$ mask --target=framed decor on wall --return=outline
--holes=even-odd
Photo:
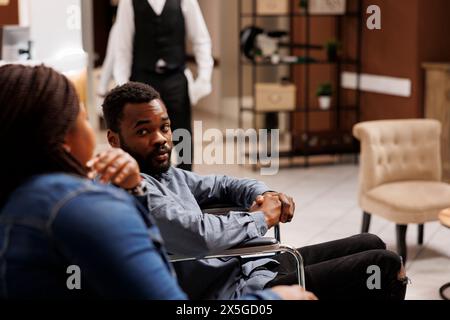
[[[290,4],[288,0],[257,0],[257,8],[256,13],[259,15],[282,15],[289,14],[289,6]]]
[[[343,15],[346,11],[346,0],[308,0],[309,8],[309,13],[312,14]]]

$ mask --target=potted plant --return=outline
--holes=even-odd
[[[328,61],[333,62],[337,61],[339,56],[339,53],[341,49],[341,43],[337,40],[336,40],[332,39],[334,40],[329,40],[325,45],[326,50],[328,59]]]
[[[319,107],[324,110],[328,110],[331,106],[332,95],[333,93],[332,84],[330,83],[323,83],[318,87],[317,92],[316,94],[319,100]]]
[[[299,6],[301,9],[302,10],[305,12],[307,11],[308,7],[308,0],[299,0]]]

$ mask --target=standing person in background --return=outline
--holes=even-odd
[[[185,129],[192,135],[192,126],[191,103],[195,105],[201,98],[211,93],[211,80],[214,63],[213,61],[211,39],[197,0],[120,0],[117,18],[117,37],[121,40],[116,42],[116,58],[114,66],[114,77],[119,84],[123,84],[129,81],[142,82],[150,85],[160,92],[162,98],[169,107],[169,115],[172,121],[172,130]],[[188,82],[187,78],[193,79],[186,67],[186,38],[190,39],[198,68],[198,76],[196,80]],[[178,167],[185,170],[192,170],[193,144],[191,138],[191,155],[178,154],[183,158],[190,159],[189,163],[182,163]]]

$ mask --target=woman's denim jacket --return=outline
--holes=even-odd
[[[146,299],[185,299],[186,295],[180,289],[164,250],[160,234],[151,217],[141,203],[122,190],[66,174],[47,174],[33,177],[13,192],[4,206],[0,210],[0,298],[111,298]],[[244,299],[276,299],[280,297],[269,290],[244,297]]]

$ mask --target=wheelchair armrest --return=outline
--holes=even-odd
[[[231,203],[221,203],[217,204],[213,204],[200,207],[203,213],[218,215],[224,215],[232,211],[234,211],[245,212],[249,210],[241,207]]]
[[[201,257],[190,257],[173,255],[169,258],[173,262],[185,261],[201,259],[206,259],[226,257],[230,257],[248,255],[252,255],[265,254],[268,250],[271,252],[279,248],[280,244],[276,239],[272,238],[257,238],[242,243],[234,247],[224,250],[220,252],[213,252],[205,256]]]
[[[238,245],[231,248],[232,249],[246,248],[253,247],[267,246],[274,245],[275,245],[279,242],[274,238],[270,238],[267,237],[263,238],[256,238],[242,243]]]
[[[169,258],[172,263],[175,262],[191,261],[201,259],[226,258],[226,257],[251,256],[260,255],[258,256],[287,252],[295,257],[297,265],[297,278],[300,286],[305,287],[305,280],[303,260],[302,256],[294,247],[280,244],[275,238],[258,238],[246,242],[238,246],[223,251],[219,253],[215,253],[202,257],[196,257],[170,256]]]

